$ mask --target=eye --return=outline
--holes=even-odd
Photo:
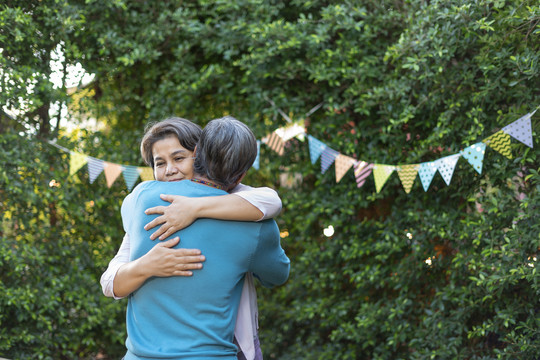
[[[156,162],[155,165],[155,167],[160,167],[164,166],[164,162],[163,162],[159,161],[161,162]]]
[[[179,162],[184,160],[186,158],[182,156],[178,156],[180,157],[176,157],[175,160],[175,161]]]

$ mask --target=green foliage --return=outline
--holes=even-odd
[[[69,25],[63,36],[68,61],[77,61],[96,76],[88,94],[78,93],[88,113],[109,123],[111,131],[97,134],[80,133],[77,142],[61,139],[63,145],[112,162],[138,164],[137,146],[144,123],[173,114],[204,122],[229,112],[250,125],[259,139],[286,123],[278,108],[297,121],[318,103],[324,105],[306,119],[308,132],[339,152],[362,160],[390,164],[410,164],[439,159],[485,138],[537,107],[540,70],[540,7],[535,1],[365,1],[361,4],[345,1],[266,1],[130,2],[98,1],[43,2],[42,7],[61,7]],[[408,195],[394,173],[378,194],[371,179],[358,190],[351,171],[337,184],[332,169],[321,175],[319,163],[310,163],[307,141],[289,140],[282,158],[263,145],[260,171],[250,171],[245,183],[277,187],[285,206],[278,223],[289,235],[282,240],[293,263],[289,282],[278,289],[259,291],[261,342],[266,359],[536,359],[540,351],[540,317],[538,261],[540,246],[540,166],[537,133],[533,150],[513,141],[511,160],[487,148],[483,173],[478,175],[464,159],[459,160],[450,187],[437,174],[426,193],[418,179]],[[89,357],[101,350],[112,358],[122,353],[124,334],[123,304],[102,297],[97,280],[122,239],[118,208],[126,190],[119,183],[108,189],[100,182],[90,185],[81,170],[75,178],[66,178],[66,158],[32,140],[2,136],[2,197],[3,221],[0,259],[2,292],[11,295],[0,299],[0,355],[21,359],[36,354],[44,358]],[[280,186],[280,178],[300,174],[302,181],[292,187]],[[322,230],[332,224],[337,231],[331,238],[322,235]],[[51,178],[62,179],[60,188],[48,187]],[[20,11],[11,5],[2,8],[6,15]],[[533,130],[540,128],[539,114],[533,115]],[[51,205],[57,222],[51,227]],[[45,275],[30,277],[29,271]]]
[[[3,165],[0,171],[0,206],[2,210],[2,225],[0,232],[0,356],[12,359],[79,359],[91,358],[101,351],[119,357],[123,350],[125,302],[112,302],[101,294],[99,277],[118,246],[117,241],[122,229],[117,209],[126,193],[125,186],[116,185],[109,189],[103,183],[89,186],[87,175],[83,171],[71,178],[67,178],[68,155],[47,144],[9,133],[0,137],[0,161]]]

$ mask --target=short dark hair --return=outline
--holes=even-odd
[[[149,124],[145,130],[145,133],[141,141],[140,151],[145,163],[154,168],[154,163],[152,151],[153,145],[158,141],[172,135],[177,137],[181,145],[189,151],[193,151],[201,135],[202,131],[200,126],[187,119],[176,117],[171,117],[164,120],[154,123]]]
[[[194,173],[205,177],[214,182],[223,186],[225,190],[230,190],[238,181],[243,174],[246,173],[253,164],[257,155],[257,142],[254,135],[248,126],[231,116],[221,118],[210,121],[203,130],[196,151],[194,165]]]

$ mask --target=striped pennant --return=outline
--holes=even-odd
[[[283,140],[277,133],[273,132],[265,138],[266,142],[267,147],[268,146],[277,153],[282,156],[284,153],[284,144],[285,144]]]
[[[136,166],[125,165],[127,166],[123,166],[123,170],[122,171],[125,182],[128,189],[130,192],[139,177],[139,173]]]
[[[310,135],[308,135],[308,139],[310,155],[311,161],[313,165],[321,155],[324,150],[327,146],[322,142],[314,137]]]
[[[252,166],[256,169],[259,170],[260,166],[260,147],[261,141],[259,140],[257,140],[257,153],[256,157]]]
[[[332,149],[328,147],[326,147],[322,153],[321,156],[321,173],[325,173],[335,160],[336,158],[339,154],[339,152]]]
[[[358,188],[361,188],[364,184],[368,176],[372,173],[373,165],[363,161],[358,161],[354,166],[354,172]]]
[[[104,168],[104,164],[103,160],[97,159],[89,156],[88,161],[88,170],[90,183],[92,184],[101,173],[102,172]]]
[[[503,155],[512,160],[511,145],[511,140],[510,135],[501,130],[496,133],[481,141],[486,144]]]
[[[409,194],[411,190],[418,172],[420,165],[416,164],[410,165],[400,165],[397,169],[398,175],[401,181],[406,193]]]

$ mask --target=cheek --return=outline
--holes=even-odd
[[[184,163],[182,167],[183,169],[183,174],[187,177],[185,178],[189,178],[189,179],[193,177],[193,160],[191,159],[188,161],[184,161]]]
[[[160,169],[155,168],[154,171],[154,176],[155,180],[159,181],[163,181],[165,177],[164,173],[165,173],[164,169],[160,168]]]

